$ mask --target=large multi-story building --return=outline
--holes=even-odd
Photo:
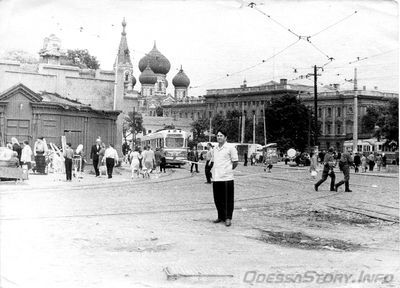
[[[314,108],[314,102],[313,87],[311,86],[296,84],[289,84],[286,79],[281,79],[280,82],[271,81],[259,86],[248,87],[245,82],[240,87],[236,88],[216,89],[208,90],[206,95],[197,99],[190,99],[163,106],[164,115],[179,118],[186,118],[191,120],[195,120],[205,118],[211,118],[218,114],[226,115],[229,111],[236,110],[241,111],[250,122],[255,114],[256,122],[262,121],[265,106],[273,99],[285,95],[293,95],[301,99],[304,104],[310,107]],[[335,146],[337,150],[342,150],[344,141],[352,139],[353,135],[354,107],[354,95],[356,95],[354,90],[340,90],[339,84],[326,87],[319,88],[318,99],[318,119],[321,124],[321,134],[318,140],[321,149],[326,149],[331,146]],[[371,134],[361,134],[362,118],[366,113],[367,107],[378,105],[384,105],[390,98],[398,98],[398,93],[391,93],[381,92],[376,89],[372,90],[366,90],[364,86],[362,90],[357,90],[358,106],[358,134],[360,139],[365,138],[370,138]]]

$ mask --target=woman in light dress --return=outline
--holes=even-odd
[[[137,146],[130,154],[129,156],[131,164],[130,163],[132,174],[131,178],[132,177],[133,179],[135,174],[137,178],[138,176],[139,178],[140,164],[140,160],[142,157],[142,156],[139,152],[139,150]]]

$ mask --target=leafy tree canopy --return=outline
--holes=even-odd
[[[385,138],[387,143],[394,142],[398,143],[399,139],[399,130],[398,125],[399,121],[398,117],[399,113],[398,108],[399,99],[392,99],[384,106],[372,106],[367,108],[367,112],[362,118],[362,133],[371,133],[380,140],[380,138]]]
[[[76,49],[74,50],[68,50],[67,53],[67,61],[68,65],[77,66],[81,68],[98,69],[100,68],[100,64],[95,56],[91,56],[87,49]]]
[[[123,124],[123,137],[125,138],[131,134],[136,133],[140,133],[145,131],[145,129],[143,126],[143,119],[141,113],[137,112],[130,112],[125,116]]]

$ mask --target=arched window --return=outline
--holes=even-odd
[[[125,75],[125,81],[128,82],[129,80],[129,72],[126,72]]]
[[[332,109],[330,108],[327,109],[328,117],[331,117],[332,115]]]
[[[158,90],[161,91],[162,91],[162,82],[158,82]]]

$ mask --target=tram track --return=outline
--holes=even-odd
[[[251,187],[260,189],[267,188],[271,189],[271,185],[277,186],[281,189],[289,189],[293,191],[307,192],[307,196],[313,197],[298,197],[294,200],[284,201],[277,201],[252,205],[248,205],[236,206],[236,209],[254,209],[276,205],[280,205],[295,202],[309,201],[326,198],[334,198],[345,193],[336,192],[325,195],[315,194],[315,191],[307,191],[310,184],[310,179],[296,179],[284,178],[277,176],[273,176],[264,172],[258,173],[247,173],[242,173],[236,176],[237,181],[234,183],[240,187],[247,186],[249,184],[241,183],[240,179],[251,178]],[[197,203],[194,202],[190,203],[183,203],[166,205],[162,205],[166,209],[159,209],[161,205],[146,207],[150,211],[135,211],[115,213],[73,214],[69,215],[26,217],[8,217],[0,218],[0,221],[11,220],[38,219],[78,218],[81,217],[100,217],[124,215],[138,215],[187,212],[204,211],[215,209],[213,202],[203,202]],[[189,175],[185,175],[180,177],[160,179],[150,179],[150,181],[135,182],[128,180],[118,182],[91,184],[69,187],[68,191],[63,187],[41,189],[33,190],[26,190],[30,193],[39,191],[42,192],[48,192],[61,191],[65,192],[77,190],[95,190],[92,192],[100,191],[105,189],[112,190],[115,188],[123,189],[122,192],[125,192],[133,187],[129,185],[133,183],[135,189],[152,185],[171,183],[192,178],[193,176]],[[251,197],[236,199],[235,202],[248,202],[266,199],[287,197],[289,193],[281,193],[274,195],[269,195],[257,197]],[[192,182],[184,185],[180,184],[179,188],[193,187],[193,185],[204,185],[203,182]],[[363,210],[361,202],[365,204],[373,205],[375,204],[359,200],[356,209]],[[155,202],[142,202],[140,203],[134,203],[134,206],[142,207]],[[173,207],[189,207],[194,207],[190,209],[167,209]],[[380,204],[375,205],[399,210],[398,208]],[[370,187],[369,185],[355,184],[352,186],[365,187]],[[296,183],[296,189],[293,189],[293,183]],[[265,179],[273,180],[266,183]],[[203,204],[210,207],[201,207]],[[8,194],[7,193],[0,193],[1,195]],[[278,180],[280,183],[273,183]],[[375,213],[381,213],[374,210]]]
[[[161,214],[168,213],[166,214],[204,211],[215,210],[214,203],[208,202],[207,204],[191,203],[186,203],[179,206],[188,206],[207,205],[211,205],[208,207],[202,207],[187,209],[176,209],[152,210],[156,207],[146,207],[148,211],[132,211],[113,213],[103,213],[81,214],[58,215],[48,216],[22,217],[4,217],[0,218],[0,221],[25,220],[65,219],[72,218],[81,218],[104,217],[120,216],[137,215],[144,215]],[[241,206],[236,206],[235,209],[256,209],[265,207],[269,207],[273,205],[279,205],[292,203],[333,197],[336,194],[328,194],[315,197],[298,197],[301,199],[295,199],[284,201],[279,201],[271,202],[263,204],[245,205]],[[269,198],[283,196],[281,195],[276,195],[272,196],[270,195],[263,197],[255,197],[258,199],[247,199],[249,198],[242,199],[238,199],[240,203],[240,201],[258,200],[262,198]],[[176,205],[164,205],[168,207],[178,206]]]

